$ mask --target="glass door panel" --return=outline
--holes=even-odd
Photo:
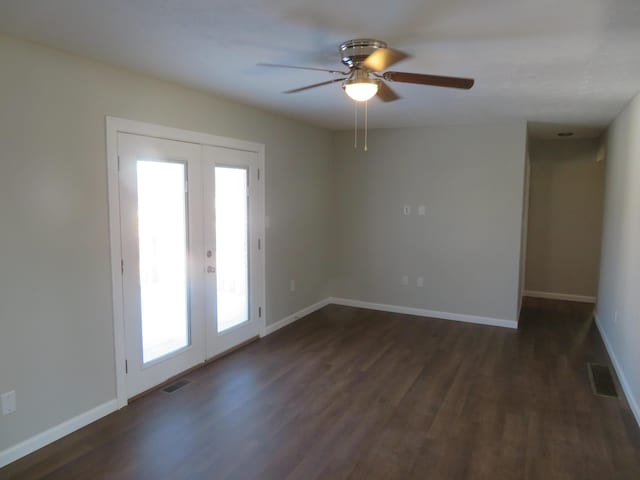
[[[216,245],[217,287],[217,305],[216,312],[218,333],[243,323],[249,321],[249,282],[248,219],[248,172],[246,168],[239,168],[215,166],[215,223]]]
[[[186,164],[149,160],[137,160],[138,223],[141,319],[143,358],[145,364],[190,345],[188,294],[187,241],[187,208],[185,192]]]

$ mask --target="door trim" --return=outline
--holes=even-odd
[[[261,285],[257,294],[262,313],[258,326],[260,336],[264,336],[266,323],[266,301],[265,228],[264,222],[265,214],[265,148],[264,144],[223,137],[115,117],[106,116],[106,145],[109,228],[113,318],[114,352],[114,361],[117,407],[122,408],[128,404],[126,383],[125,362],[126,353],[125,344],[123,282],[121,266],[122,253],[118,161],[118,133],[126,133],[171,140],[251,152],[257,154],[260,174],[256,184],[259,206],[255,227],[260,239],[261,248],[257,256],[259,260],[257,275],[261,277]]]

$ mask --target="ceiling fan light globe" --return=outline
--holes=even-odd
[[[367,101],[376,95],[378,90],[378,86],[377,82],[364,82],[360,83],[349,83],[344,86],[345,91],[348,96],[355,101],[362,102]]]

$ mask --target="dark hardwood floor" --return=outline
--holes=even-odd
[[[136,401],[129,406],[1,470],[1,479],[368,479],[555,479],[640,480],[640,431],[625,401],[593,396],[585,362],[609,362],[587,305],[532,301],[526,305],[519,331],[335,306],[329,306],[276,333],[186,376],[192,383],[170,394],[159,390]]]

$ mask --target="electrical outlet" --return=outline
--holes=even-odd
[[[418,208],[418,215],[421,216],[425,216],[426,214],[426,206],[422,205],[421,204]]]
[[[423,277],[418,277],[416,283],[417,287],[424,287],[424,281]]]
[[[406,286],[409,285],[409,277],[407,275],[403,275],[401,281],[402,285]]]
[[[614,324],[617,324],[618,322],[618,313],[617,309],[614,313]]]
[[[294,279],[290,280],[290,290],[291,292],[295,292],[296,290],[296,283]]]
[[[0,395],[0,399],[2,411],[2,415],[7,415],[12,413],[16,411],[16,395],[15,391],[11,391]]]
[[[404,205],[404,207],[403,212],[405,216],[407,216],[411,214],[411,206],[409,205]]]

